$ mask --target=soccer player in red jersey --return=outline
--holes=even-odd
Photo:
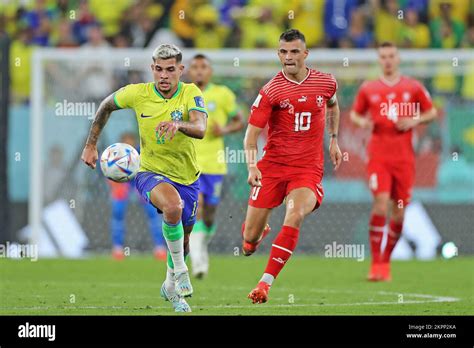
[[[254,304],[267,302],[270,287],[292,254],[297,244],[299,230],[305,216],[309,214],[320,206],[324,195],[321,183],[323,175],[323,141],[326,118],[330,137],[329,153],[335,169],[339,167],[342,157],[337,141],[337,134],[339,122],[339,109],[336,96],[337,83],[333,76],[307,67],[304,61],[309,53],[306,48],[304,35],[296,29],[289,29],[280,36],[278,55],[283,69],[261,89],[252,107],[244,142],[247,159],[248,173],[248,183],[252,186],[246,218],[242,227],[244,256],[251,255],[270,229],[267,223],[272,210],[286,200],[286,212],[283,226],[273,242],[269,259],[262,278],[256,287],[248,296]],[[268,137],[263,158],[257,164],[257,139],[262,130],[268,124]]]
[[[351,120],[357,125],[371,130],[372,134],[368,147],[368,159],[367,172],[369,187],[374,197],[369,226],[369,238],[372,257],[371,267],[368,276],[369,281],[391,281],[390,262],[391,254],[401,234],[402,230],[405,208],[410,201],[415,177],[415,157],[412,145],[412,129],[418,125],[430,122],[436,118],[437,114],[429,94],[422,84],[416,80],[400,74],[399,69],[400,60],[397,48],[393,43],[385,42],[380,45],[378,49],[379,63],[382,69],[382,75],[378,80],[364,82],[361,86],[355,99],[351,112]],[[391,215],[389,225],[388,237],[385,249],[381,251],[381,245],[384,228],[389,211]]]

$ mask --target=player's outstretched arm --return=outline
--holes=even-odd
[[[244,142],[244,147],[247,165],[248,171],[249,172],[248,179],[248,184],[252,186],[261,186],[261,181],[262,177],[261,173],[257,167],[257,155],[258,151],[257,144],[258,138],[262,130],[263,129],[249,124],[245,135]]]
[[[339,127],[340,112],[336,96],[335,94],[327,103],[327,109],[326,114],[327,126],[330,138],[329,151],[330,157],[332,162],[334,166],[334,170],[338,169],[342,161],[342,154],[340,150],[338,145],[337,138]]]
[[[177,121],[168,121],[160,122],[156,129],[159,133],[158,136],[160,139],[164,134],[165,139],[172,140],[174,137],[177,131],[181,131],[184,134],[192,138],[202,139],[204,138],[207,126],[207,117],[206,113],[196,110],[190,110],[189,113],[189,122]]]
[[[98,160],[97,142],[102,130],[109,118],[112,111],[120,109],[115,103],[114,100],[114,93],[107,97],[101,102],[97,111],[93,122],[87,138],[86,144],[82,153],[81,160],[87,165],[93,169],[95,169],[97,160]]]

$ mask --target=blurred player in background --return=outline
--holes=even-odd
[[[194,276],[201,278],[208,273],[209,265],[208,246],[216,231],[215,216],[216,210],[219,203],[224,176],[227,172],[227,167],[225,161],[219,158],[219,153],[224,150],[224,135],[240,131],[244,126],[241,114],[238,112],[235,95],[227,86],[211,83],[212,69],[210,60],[204,55],[198,54],[192,59],[189,70],[191,81],[197,85],[203,93],[209,115],[207,133],[204,139],[196,142],[196,149],[198,157],[198,163],[201,169],[202,173],[199,179],[200,189],[197,220],[190,238],[190,254]]]
[[[369,186],[374,198],[369,225],[369,237],[372,259],[368,280],[373,281],[391,281],[390,260],[391,254],[402,233],[404,215],[406,206],[410,202],[415,178],[415,156],[412,144],[412,129],[418,125],[430,122],[436,118],[437,113],[434,107],[429,93],[421,83],[409,77],[401,75],[399,70],[400,58],[397,48],[393,43],[385,42],[378,47],[379,63],[382,69],[382,76],[377,80],[363,82],[355,98],[351,113],[351,120],[358,126],[371,130],[372,134],[368,147],[368,160],[367,171]],[[382,253],[381,246],[384,228],[389,212],[390,218],[387,242],[385,248]]]
[[[88,166],[95,168],[98,157],[97,146],[98,138],[112,111],[127,108],[135,110],[140,135],[140,169],[135,179],[136,187],[143,197],[163,214],[162,230],[169,250],[166,279],[161,288],[161,296],[166,300],[171,302],[176,312],[191,312],[191,307],[185,302],[185,297],[191,296],[193,292],[185,257],[188,252],[189,235],[195,222],[198,199],[200,170],[197,164],[194,142],[194,138],[203,139],[207,125],[207,112],[205,108],[202,93],[194,84],[186,84],[180,81],[184,68],[181,51],[174,45],[162,44],[153,51],[151,69],[153,74],[154,82],[127,85],[104,99],[98,109],[82,154],[82,159]]]
[[[134,182],[117,183],[111,180],[107,180],[110,190],[112,214],[110,226],[113,246],[112,255],[114,259],[121,260],[125,257],[124,252],[125,220],[127,209],[131,195],[134,190]],[[148,219],[148,223],[154,244],[154,257],[158,260],[166,260],[166,244],[163,237],[161,228],[162,220],[155,208],[140,197],[140,202],[143,207]],[[119,142],[128,144],[136,148],[136,139],[134,133],[123,133]]]
[[[308,68],[305,63],[308,52],[303,34],[297,30],[289,29],[280,36],[278,55],[283,69],[261,89],[252,107],[244,143],[249,174],[248,181],[252,188],[245,222],[242,227],[243,235],[243,253],[247,256],[252,254],[270,229],[267,223],[272,210],[286,200],[286,213],[282,228],[273,242],[268,262],[263,275],[257,286],[248,296],[254,304],[267,302],[270,287],[290,257],[296,247],[301,225],[305,217],[320,206],[324,195],[322,186],[324,153],[323,142],[326,119],[330,138],[329,153],[335,169],[339,167],[342,157],[337,140],[339,120],[339,109],[336,95],[337,83],[332,75]],[[263,157],[257,164],[257,139],[262,129],[269,124],[268,139]]]

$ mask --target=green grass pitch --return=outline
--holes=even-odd
[[[313,256],[293,256],[270,291],[270,302],[253,306],[246,297],[248,293],[256,284],[265,266],[267,257],[261,254],[250,257],[212,256],[210,275],[205,280],[193,280],[194,294],[189,300],[194,315],[468,315],[474,315],[473,282],[474,258],[462,257],[451,260],[439,260],[427,262],[415,261],[394,262],[392,268],[393,281],[389,283],[369,283],[365,279],[369,263],[345,259],[329,259]],[[159,297],[159,290],[165,274],[165,264],[146,256],[131,257],[121,262],[114,261],[108,257],[103,256],[79,260],[52,259],[39,261],[0,259],[0,315],[175,315],[170,305]]]

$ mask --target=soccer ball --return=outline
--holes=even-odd
[[[129,144],[121,143],[115,143],[105,149],[101,156],[100,165],[104,176],[113,181],[118,182],[126,182],[132,180],[138,172],[140,165],[140,156],[136,149]]]

